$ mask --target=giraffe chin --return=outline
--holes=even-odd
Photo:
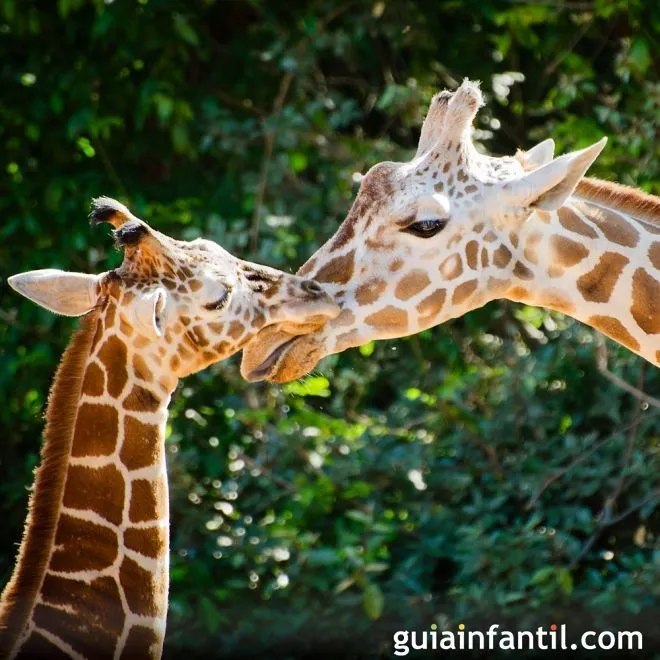
[[[241,365],[241,376],[249,382],[266,381],[276,383],[283,383],[295,380],[309,373],[323,356],[323,348],[321,342],[312,334],[294,335],[278,327],[264,328],[244,349]]]

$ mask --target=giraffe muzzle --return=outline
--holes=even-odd
[[[246,380],[250,382],[257,382],[267,379],[275,370],[280,359],[287,351],[301,336],[294,336],[277,346],[260,365],[256,368],[243,375]]]

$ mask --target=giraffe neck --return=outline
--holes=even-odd
[[[0,600],[0,657],[19,658],[71,657],[78,658],[160,657],[164,637],[168,589],[169,530],[168,493],[165,459],[164,437],[171,386],[155,382],[148,362],[133,347],[108,316],[92,311],[65,353],[49,398],[42,463],[37,473],[27,524],[15,571]]]
[[[528,219],[519,235],[520,243],[518,251],[524,266],[514,274],[512,287],[504,297],[561,311],[591,326],[654,364],[660,363],[660,224],[649,211],[639,206],[637,213],[611,194],[606,196],[582,195],[578,192],[563,208],[552,214],[537,212]]]

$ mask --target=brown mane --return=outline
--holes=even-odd
[[[31,611],[42,583],[46,566],[54,540],[55,529],[66,476],[66,466],[71,450],[73,433],[82,386],[85,365],[90,353],[99,316],[98,307],[85,316],[64,353],[54,379],[48,399],[44,440],[41,452],[41,465],[37,470],[33,489],[30,500],[25,528],[14,571],[0,598],[0,657],[6,657],[13,649]]]
[[[609,208],[629,214],[636,218],[654,222],[660,225],[660,197],[649,194],[625,185],[594,178],[584,177],[578,184],[574,194],[578,197],[597,203],[601,203]]]

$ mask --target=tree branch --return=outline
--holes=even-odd
[[[640,401],[656,408],[660,410],[660,400],[647,394],[642,390],[631,385],[610,371],[608,367],[608,353],[605,338],[601,335],[597,333],[596,338],[597,351],[596,354],[596,365],[600,372],[609,380],[620,388],[631,394]]]

